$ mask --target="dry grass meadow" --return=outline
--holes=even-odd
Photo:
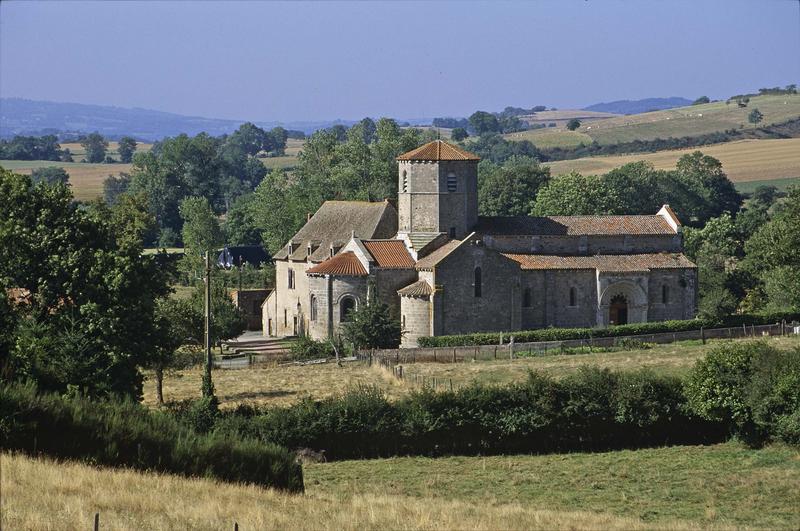
[[[738,141],[687,149],[662,151],[654,153],[642,153],[628,155],[593,157],[551,162],[544,164],[550,167],[553,175],[565,174],[574,171],[584,174],[604,174],[629,162],[644,161],[652,163],[656,169],[674,169],[678,160],[682,155],[699,150],[720,160],[727,175],[733,182],[745,182],[800,177],[800,137],[787,139],[767,139]]]
[[[2,513],[0,525],[3,529],[90,529],[96,512],[100,514],[100,529],[232,529],[237,522],[241,529],[732,529],[736,528],[795,529],[800,525],[797,493],[800,488],[800,452],[780,446],[751,451],[733,442],[707,447],[691,446],[589,454],[563,454],[559,455],[381,459],[304,465],[306,494],[290,495],[258,487],[123,470],[100,469],[76,463],[62,463],[2,453]]]
[[[396,399],[414,390],[423,376],[427,379],[435,377],[441,381],[452,380],[454,388],[475,382],[486,384],[505,384],[525,381],[530,370],[541,371],[558,378],[575,372],[581,366],[593,366],[615,370],[632,370],[647,368],[660,374],[683,375],[719,341],[709,341],[705,346],[696,340],[663,345],[657,345],[650,349],[574,354],[542,355],[513,359],[452,363],[418,363],[404,365],[405,381],[397,381],[386,371],[375,365],[371,368],[364,362],[348,362],[339,367],[333,362],[318,365],[296,366],[262,365],[251,368],[215,370],[213,376],[217,395],[223,407],[233,407],[242,403],[276,406],[287,406],[305,397],[320,399],[337,395],[359,386],[373,386],[382,390],[389,399]],[[165,374],[164,397],[167,402],[196,398],[199,394],[202,369],[198,367]],[[146,373],[144,403],[152,407],[156,406],[155,384],[151,373]],[[766,339],[782,348],[800,347],[800,338],[789,337]]]
[[[69,163],[54,161],[20,161],[0,160],[0,167],[21,174],[30,174],[33,169],[45,167],[55,166],[64,168],[69,175],[69,182],[74,196],[77,200],[88,201],[103,196],[103,181],[110,175],[118,175],[119,173],[130,172],[132,164],[106,164],[100,163],[96,164],[75,162]]]

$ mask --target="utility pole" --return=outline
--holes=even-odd
[[[213,387],[211,373],[212,365],[211,342],[211,332],[210,328],[211,324],[211,273],[210,254],[208,249],[205,254],[205,324],[205,334],[204,339],[206,363],[205,366],[205,373],[202,386],[203,396],[213,396]]]

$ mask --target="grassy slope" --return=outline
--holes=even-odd
[[[286,528],[343,529],[423,528],[428,529],[553,529],[729,528],[733,527],[798,528],[800,518],[796,506],[800,477],[800,452],[781,446],[752,451],[730,443],[707,447],[679,447],[592,454],[438,458],[400,458],[305,465],[306,495],[292,496],[251,486],[225,484],[209,480],[103,469],[2,454],[2,527],[12,529],[44,529],[89,528],[96,511],[104,529],[230,529],[236,521],[244,529]]]
[[[550,167],[553,175],[558,175],[576,171],[583,174],[602,174],[627,163],[643,160],[650,162],[658,169],[674,169],[678,159],[683,155],[699,150],[720,160],[729,178],[735,182],[744,182],[796,177],[800,176],[800,138],[768,139],[738,141],[695,148],[626,155],[593,157],[552,162],[545,164]]]
[[[751,98],[748,107],[740,108],[734,103],[726,106],[725,101],[611,118],[589,122],[581,126],[576,132],[584,134],[603,145],[636,140],[648,140],[659,138],[693,136],[742,127],[746,128],[753,127],[747,120],[747,115],[757,107],[764,116],[761,126],[783,122],[800,116],[800,94],[789,96],[759,96]],[[548,134],[565,134],[564,129],[560,127],[506,135],[511,140],[529,139],[542,148],[559,145],[547,139]],[[560,145],[567,146],[574,145],[574,135],[569,142]]]
[[[583,366],[591,365],[617,370],[630,370],[646,367],[663,374],[683,374],[717,342],[711,341],[706,345],[691,341],[667,345],[658,345],[651,349],[583,354],[539,356],[521,359],[456,363],[429,363],[409,364],[403,367],[408,378],[414,375],[453,380],[454,385],[463,385],[473,381],[491,384],[501,384],[524,381],[529,370],[540,370],[558,377],[571,373]],[[382,389],[390,399],[398,398],[414,389],[409,379],[403,384],[376,367],[369,367],[364,363],[347,363],[339,368],[334,362],[321,365],[299,366],[261,366],[250,369],[218,370],[214,372],[214,383],[223,407],[231,407],[244,402],[267,405],[288,405],[307,395],[318,399],[337,394],[359,385],[373,385]],[[195,398],[199,395],[201,372],[200,367],[166,374],[164,382],[164,396],[167,401]],[[152,375],[148,373],[145,384],[144,403],[155,406],[155,390]],[[786,348],[800,345],[800,338],[774,338],[769,340]]]
[[[22,174],[30,174],[33,169],[37,168],[55,166],[64,168],[69,175],[69,181],[75,199],[88,201],[103,195],[103,182],[108,176],[131,171],[132,164],[95,164],[75,162],[69,163],[54,161],[16,161],[0,160],[0,167]]]

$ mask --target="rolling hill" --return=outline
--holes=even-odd
[[[757,126],[761,127],[800,118],[800,95],[769,95],[752,97],[747,107],[741,108],[734,103],[716,102],[632,115],[618,116],[583,123],[576,131],[567,131],[562,127],[539,129],[504,135],[508,140],[529,140],[541,148],[568,147],[595,142],[603,145],[660,138],[695,136],[733,129],[755,128],[748,120],[748,116],[756,107],[763,115],[763,121]]]
[[[649,98],[637,100],[621,100],[605,103],[599,103],[583,108],[583,110],[627,115],[681,107],[690,105],[693,101],[680,97],[670,97],[668,98]]]

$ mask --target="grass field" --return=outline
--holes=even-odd
[[[552,175],[558,175],[576,171],[583,174],[602,174],[627,163],[643,160],[651,163],[658,169],[674,169],[678,159],[683,155],[699,150],[720,160],[727,175],[734,182],[744,182],[779,179],[800,176],[800,138],[766,139],[737,141],[694,148],[615,156],[591,157],[545,163],[551,168]]]
[[[511,133],[505,136],[510,140],[530,140],[538,149],[546,149],[558,147],[576,147],[583,144],[592,144],[592,139],[587,133],[576,131],[569,131],[563,128],[541,128],[533,130],[515,133]]]
[[[774,179],[769,179],[757,181],[752,181],[736,182],[735,187],[740,193],[747,194],[753,193],[758,186],[774,186],[779,190],[784,192],[793,186],[800,186],[800,177],[790,177],[792,178]]]
[[[60,143],[62,149],[69,149],[75,161],[78,162],[85,157],[85,150],[80,143]],[[116,160],[120,160],[117,152],[118,148],[118,142],[109,141],[109,144],[107,150],[107,154]],[[152,144],[137,142],[136,152],[148,152],[152,148]]]
[[[89,201],[103,195],[103,182],[108,176],[131,171],[132,164],[95,164],[75,162],[69,163],[54,161],[20,161],[0,160],[0,167],[22,174],[30,174],[33,169],[37,168],[55,166],[64,168],[69,175],[69,181],[73,194],[77,200]]]
[[[62,463],[2,453],[2,506],[0,526],[9,529],[90,529],[95,513],[100,513],[100,529],[232,529],[237,522],[241,529],[720,529],[742,528],[797,529],[800,523],[797,506],[800,483],[800,452],[780,445],[752,451],[733,442],[709,447],[691,446],[589,454],[430,458],[402,458],[311,464],[304,465],[306,495],[289,495],[256,487],[122,470],[99,469],[73,463]]]
[[[260,366],[244,369],[220,369],[213,372],[214,385],[222,407],[233,407],[242,402],[266,405],[288,405],[308,396],[319,399],[342,393],[348,389],[362,385],[378,386],[392,399],[408,392],[408,388],[381,371],[360,362],[345,363],[340,367],[331,362],[326,364],[306,366]],[[198,367],[164,375],[164,400],[170,401],[199,397],[202,369]],[[144,393],[144,404],[152,406],[156,405],[155,384],[151,374],[147,372]]]
[[[636,140],[651,140],[657,138],[695,136],[735,128],[750,128],[755,127],[747,122],[747,116],[756,107],[765,116],[760,126],[783,122],[800,117],[800,95],[779,95],[777,96],[758,96],[751,98],[748,107],[740,108],[734,103],[727,105],[724,101],[639,114],[614,117],[585,123],[576,131],[586,135],[601,144],[611,144]],[[506,135],[509,139],[516,140],[527,139],[533,141],[538,147],[557,147],[558,143],[545,137],[549,134],[554,135],[564,133],[564,128],[551,128]],[[561,146],[568,147],[574,145],[574,137],[562,137],[568,141]]]
[[[558,378],[574,373],[580,366],[594,366],[617,371],[647,368],[659,374],[680,376],[686,374],[700,358],[720,341],[710,341],[705,345],[697,340],[655,346],[649,349],[579,354],[549,355],[541,355],[510,360],[483,361],[459,363],[422,363],[405,365],[404,370],[406,377],[421,376],[427,378],[452,379],[454,386],[477,382],[488,384],[506,384],[525,381],[530,370],[540,371]],[[800,347],[800,337],[775,337],[766,340],[780,348],[788,348]]]
[[[304,366],[258,366],[246,369],[215,370],[213,374],[217,394],[223,407],[232,407],[241,403],[254,403],[264,405],[288,405],[308,396],[319,399],[335,395],[360,385],[375,386],[383,390],[390,399],[398,398],[414,390],[410,379],[413,375],[453,380],[454,386],[478,382],[486,384],[505,384],[525,381],[529,370],[538,370],[560,378],[575,371],[582,366],[595,366],[617,370],[651,369],[660,374],[680,375],[685,373],[719,341],[710,341],[704,346],[697,340],[666,345],[657,345],[650,349],[584,354],[545,355],[507,360],[448,363],[422,363],[405,365],[406,382],[397,381],[384,371],[361,362],[344,363],[340,368],[334,363]],[[164,397],[167,402],[199,397],[201,367],[164,374]],[[151,374],[147,372],[144,393],[144,403],[152,407],[156,404],[155,385]],[[783,348],[800,347],[800,338],[772,338],[767,340]]]

